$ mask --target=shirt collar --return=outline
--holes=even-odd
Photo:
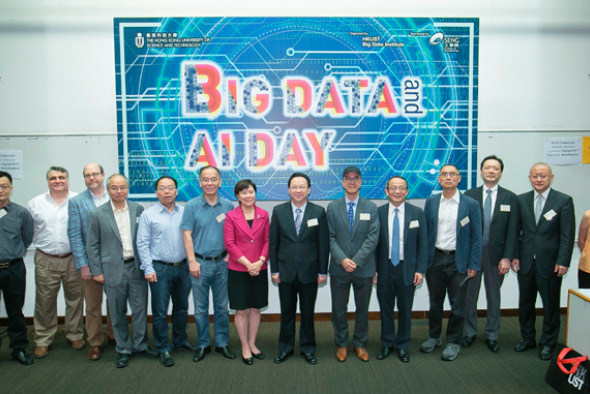
[[[483,187],[484,194],[488,191],[486,190],[491,190],[492,194],[493,193],[497,192],[498,188],[498,184],[497,184],[493,187],[488,189],[484,184]]]
[[[157,204],[160,208],[160,212],[168,212],[168,208],[166,207],[158,201]],[[179,207],[178,204],[175,203],[174,205],[173,212],[177,212],[179,211]]]
[[[404,212],[405,206],[405,200],[400,206],[396,207],[390,202],[389,203],[389,212],[391,213],[395,213],[395,208],[399,209],[398,210],[398,213],[400,213]]]
[[[536,198],[540,195],[542,195],[545,200],[546,200],[548,196],[551,189],[550,187],[548,188],[544,191],[544,192],[540,194],[535,191],[535,198]]]
[[[293,213],[295,214],[296,209],[301,209],[301,212],[305,212],[305,211],[307,204],[307,200],[304,205],[300,207],[296,207],[291,201],[291,205]]]
[[[459,204],[460,200],[460,193],[457,189],[455,193],[450,199],[446,200],[448,199],[445,198],[443,193],[441,193],[441,201],[453,201]]]
[[[123,212],[128,210],[128,206],[127,201],[125,201],[125,205],[124,209],[120,210],[114,206],[112,199],[108,202],[110,202],[113,212]]]
[[[356,199],[352,201],[350,200],[345,196],[345,200],[347,207],[350,202],[354,202],[356,207],[357,205],[358,207],[358,203],[360,196],[361,195],[357,195]]]
[[[202,193],[198,198],[202,199],[201,200],[201,205],[204,206],[211,206],[207,201]],[[216,203],[212,206],[215,206],[220,205],[220,196],[218,195]]]

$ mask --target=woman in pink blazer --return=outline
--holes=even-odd
[[[229,256],[228,292],[230,308],[235,310],[235,323],[242,346],[242,357],[244,364],[253,365],[253,358],[263,359],[264,355],[257,347],[255,343],[261,317],[260,309],[268,306],[268,284],[267,263],[269,244],[269,216],[268,212],[256,206],[256,186],[254,182],[248,179],[237,182],[234,191],[240,206],[227,213],[224,228],[224,238],[225,246]]]

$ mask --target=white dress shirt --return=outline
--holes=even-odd
[[[450,199],[446,199],[443,193],[441,193],[441,197],[438,216],[438,227],[436,243],[436,248],[447,251],[452,251],[456,250],[456,232],[457,220],[460,197],[459,191],[457,191]]]
[[[397,206],[398,211],[399,231],[399,255],[400,261],[404,261],[404,231],[405,209],[405,202],[398,207]],[[393,225],[395,214],[395,206],[389,203],[388,226],[389,248],[389,252],[388,256],[391,256],[391,237]]]
[[[498,192],[498,184],[496,184],[493,188],[489,189],[484,185],[483,184],[482,191],[482,206],[485,206],[485,201],[487,197],[487,190],[491,190],[491,192],[490,196],[492,200],[491,201],[491,209],[490,218],[493,217],[494,210],[497,198]]]
[[[97,207],[106,203],[110,200],[110,197],[106,191],[100,196],[97,196],[97,195],[91,192],[90,192],[94,203],[95,205],[95,207]]]
[[[123,250],[123,258],[128,259],[134,257],[133,244],[131,234],[131,225],[130,220],[129,209],[127,204],[125,201],[125,206],[123,210],[117,209],[111,201],[111,205],[117,225],[121,239]]]

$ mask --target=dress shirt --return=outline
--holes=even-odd
[[[167,208],[159,202],[157,204],[144,211],[140,217],[137,235],[137,248],[141,263],[140,267],[146,275],[154,273],[152,261],[157,260],[170,263],[177,263],[183,261],[186,257],[186,253],[184,248],[182,232],[180,225],[184,209],[181,205],[175,204],[173,211],[169,212]]]
[[[291,203],[293,214],[293,220],[295,223],[295,219],[297,215],[296,210],[299,209],[301,210],[301,217],[303,218],[305,211],[305,209],[307,205],[307,200],[306,202],[303,206],[299,208],[295,206],[291,201]],[[303,221],[302,224],[303,226]]]
[[[487,190],[491,190],[491,195],[490,193],[491,200],[491,204],[490,221],[493,216],[495,204],[497,199],[498,191],[498,184],[495,185],[495,186],[490,189],[489,189],[484,185],[483,184],[482,191],[482,206],[484,206],[486,198],[487,198]]]
[[[533,203],[533,212],[535,212],[535,210],[538,198],[542,195],[543,197],[541,208],[541,212],[543,211],[545,203],[546,203],[551,188],[550,187],[542,193],[540,194],[535,191],[535,197]]]
[[[49,254],[56,255],[62,255],[72,252],[67,234],[68,210],[68,201],[78,193],[69,191],[64,201],[59,206],[54,200],[49,191],[37,196],[30,200],[28,204],[28,209],[33,219],[34,225],[34,232],[33,241],[37,249]]]
[[[125,207],[121,210],[117,209],[111,201],[111,205],[119,232],[120,238],[122,243],[123,253],[123,258],[128,259],[134,257],[133,244],[131,234],[131,227],[129,210],[126,200],[125,203]]]
[[[388,226],[388,236],[391,241],[391,238],[392,231],[395,214],[395,209],[398,209],[399,233],[399,257],[400,261],[404,261],[404,242],[403,244],[404,236],[405,202],[398,207],[395,207],[393,204],[389,203]],[[391,256],[391,242],[390,243],[388,256]]]
[[[346,208],[345,207],[347,215],[350,206],[349,203],[353,202],[354,203],[353,212],[354,217],[356,220],[356,210],[358,206],[359,198],[360,197],[358,194],[355,200],[350,200],[346,197],[345,196]]]
[[[185,206],[180,226],[182,230],[192,231],[192,237],[195,252],[205,257],[210,257],[217,256],[225,252],[225,248],[223,235],[223,231],[225,220],[225,215],[234,208],[233,204],[228,200],[219,196],[215,205],[211,206],[202,195],[189,201]]]
[[[436,244],[436,248],[447,251],[454,251],[456,248],[456,233],[457,219],[460,197],[459,191],[457,191],[450,199],[446,199],[443,193],[441,193],[441,197],[438,216],[438,226]]]
[[[92,197],[92,198],[96,208],[97,207],[106,203],[110,200],[110,197],[106,191],[99,196],[91,192],[90,193]]]
[[[5,213],[0,219],[0,263],[24,257],[27,247],[31,244],[33,237],[33,221],[29,212],[23,207],[9,201],[6,206],[0,209],[0,214]]]

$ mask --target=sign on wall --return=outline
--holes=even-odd
[[[357,165],[363,172],[362,197],[381,200],[386,180],[393,175],[403,175],[410,184],[410,198],[426,198],[436,188],[438,171],[446,163],[456,164],[463,177],[460,189],[475,186],[476,164],[479,20],[475,18],[356,18],[325,17],[229,18],[114,18],[119,159],[120,169],[130,178],[132,198],[154,198],[153,181],[163,175],[173,175],[179,182],[179,200],[187,200],[199,194],[198,170],[205,165],[215,165],[221,170],[223,182],[220,194],[232,199],[235,182],[248,177],[258,184],[258,200],[288,200],[286,181],[293,172],[304,172],[312,178],[312,199],[333,199],[342,195],[341,178],[343,169],[350,165]]]

